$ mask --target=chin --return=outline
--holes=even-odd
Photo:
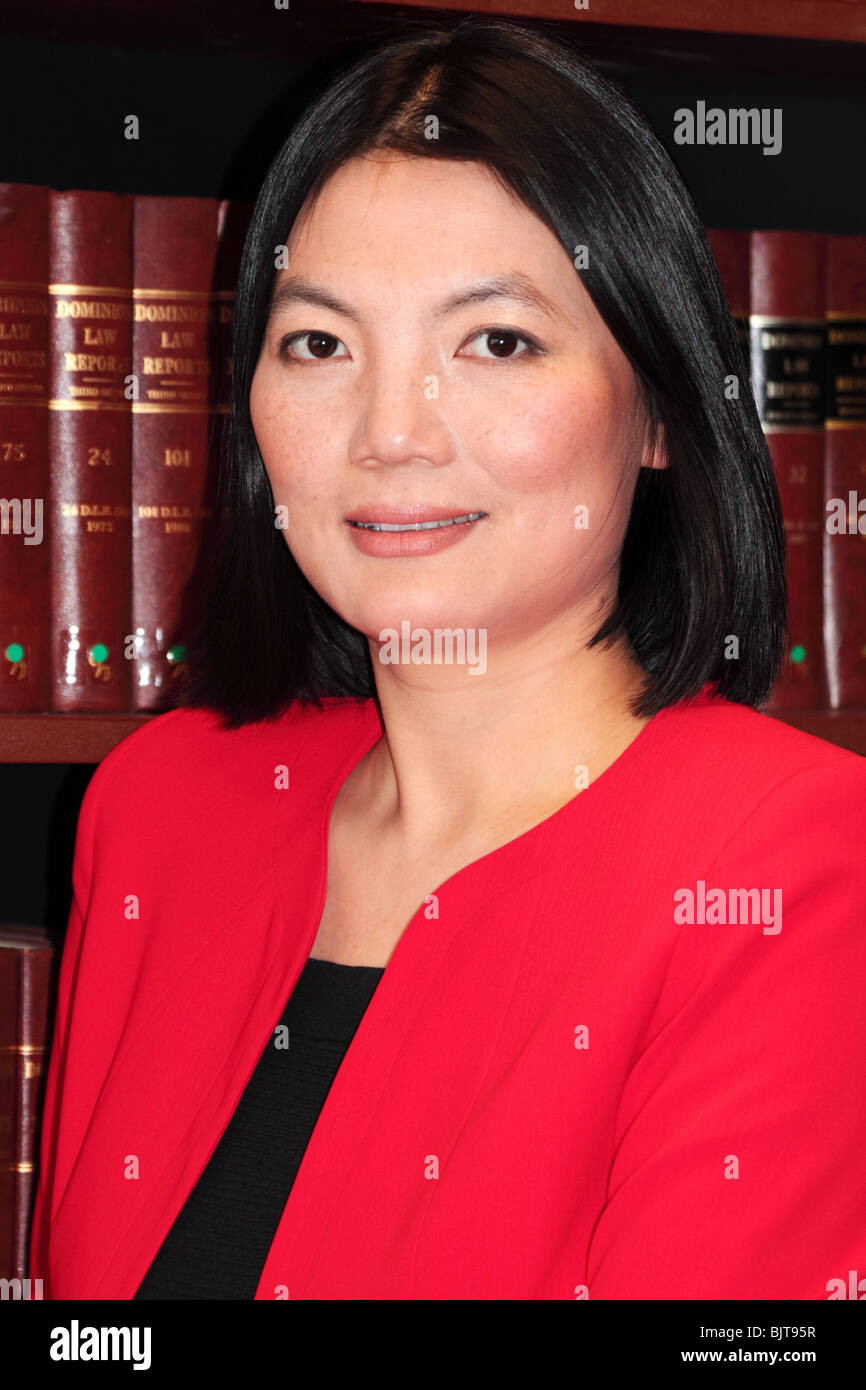
[[[386,629],[400,630],[402,624],[408,621],[413,628],[475,628],[487,626],[481,615],[482,605],[476,602],[469,604],[458,599],[452,602],[446,601],[441,594],[424,593],[423,595],[407,594],[405,600],[389,598],[387,602],[365,605],[354,619],[347,617],[348,621],[373,640],[378,639],[380,632]]]
[[[408,606],[396,610],[393,605],[382,606],[373,618],[368,611],[354,625],[370,639],[374,666],[419,669],[434,669],[440,667],[473,668],[481,675],[487,668],[488,634],[485,626],[472,620],[474,615],[468,614],[463,622],[459,612],[446,619],[434,605],[417,605],[410,620]]]

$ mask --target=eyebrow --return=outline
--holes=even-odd
[[[502,276],[490,277],[472,284],[446,298],[434,311],[434,318],[441,318],[471,304],[483,303],[491,299],[510,299],[528,308],[535,308],[551,318],[560,317],[562,311],[521,271]],[[360,324],[364,320],[359,312],[323,287],[301,276],[292,276],[282,281],[272,294],[268,311],[269,323],[281,309],[292,303],[303,303],[319,305]]]

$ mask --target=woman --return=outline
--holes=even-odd
[[[341,73],[296,126],[272,164],[254,211],[238,283],[233,422],[220,561],[184,704],[123,741],[99,766],[83,801],[48,1094],[32,1262],[52,1298],[826,1299],[832,1279],[866,1266],[863,880],[854,839],[866,802],[862,760],[759,713],[779,669],[785,620],[783,531],[772,469],[750,390],[731,401],[725,380],[746,370],[699,218],[668,156],[628,100],[563,44],[507,22],[474,20],[390,43]]]

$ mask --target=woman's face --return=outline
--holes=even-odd
[[[266,329],[251,389],[251,417],[286,542],[306,578],[336,612],[375,642],[386,627],[485,629],[488,644],[533,640],[551,630],[589,638],[616,595],[619,555],[639,465],[644,461],[644,416],[633,371],[584,289],[573,263],[551,231],[480,164],[379,155],[345,164],[296,220],[275,290],[285,289]],[[480,514],[480,519],[418,532],[376,532],[351,526],[352,520],[395,524]]]

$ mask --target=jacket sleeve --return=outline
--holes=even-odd
[[[42,1111],[40,1146],[40,1165],[32,1219],[29,1276],[43,1279],[42,1298],[51,1299],[48,1255],[51,1223],[71,1166],[67,1163],[62,1174],[58,1171],[58,1143],[63,1106],[63,1084],[76,979],[80,959],[92,882],[96,810],[104,777],[104,764],[100,764],[88,783],[80,808],[76,831],[72,877],[73,895],[62,952],[51,1045]]]
[[[622,1093],[606,1199],[588,1247],[587,1284],[590,1299],[823,1300],[866,1293],[866,760],[843,757],[788,777],[747,815],[700,877],[710,889],[770,889],[766,901],[782,906],[777,924],[768,912],[758,924],[682,924],[652,1023],[645,1034]],[[696,883],[671,884],[671,899],[677,890]]]

